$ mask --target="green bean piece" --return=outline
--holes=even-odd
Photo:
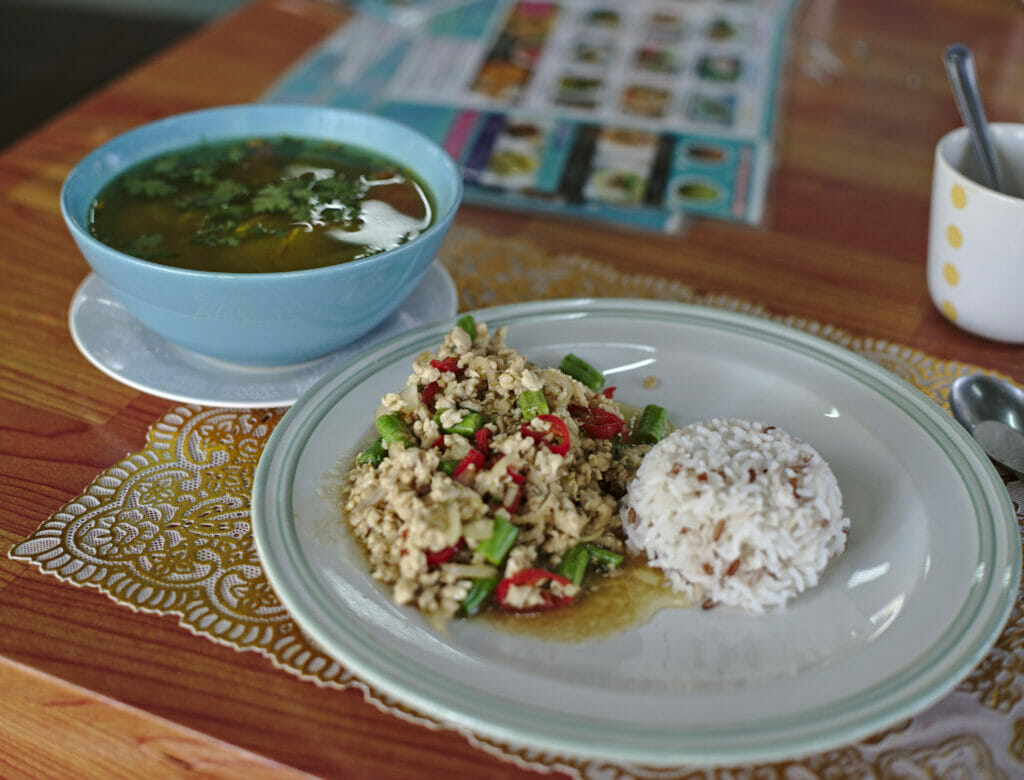
[[[618,568],[623,564],[624,556],[600,545],[593,543],[585,543],[590,559],[608,568]]]
[[[582,543],[573,547],[563,556],[562,560],[557,568],[556,573],[568,579],[578,586],[582,584],[590,558],[590,552],[586,543]]]
[[[666,409],[654,404],[648,404],[643,409],[632,436],[632,441],[637,444],[655,444],[664,436],[668,420]]]
[[[501,565],[519,535],[519,528],[510,521],[506,512],[500,510],[495,513],[494,524],[491,536],[487,539],[481,542],[477,548],[477,552],[481,553],[490,564],[497,566]]]
[[[453,433],[469,437],[472,437],[475,432],[485,424],[486,420],[484,416],[478,412],[470,412],[461,420],[450,428],[444,432]]]
[[[524,421],[528,422],[538,415],[549,413],[549,408],[542,390],[526,390],[517,397],[517,404],[522,412]]]
[[[603,374],[586,361],[571,352],[564,357],[559,366],[560,371],[581,382],[595,392],[599,391],[605,386],[605,378]]]
[[[439,462],[438,466],[439,470],[452,477],[459,461],[452,459],[444,459]]]
[[[363,465],[369,463],[375,467],[381,463],[388,453],[381,437],[378,437],[375,441],[358,455],[357,460],[357,465]]]
[[[477,334],[475,321],[472,315],[466,314],[461,317],[456,321],[456,325],[464,330],[469,335],[471,339],[475,339]]]
[[[462,601],[461,605],[463,613],[467,616],[472,616],[478,613],[484,602],[496,588],[499,581],[497,577],[487,577],[485,578],[476,578],[472,580],[472,584],[469,591]]]
[[[376,419],[375,426],[385,445],[388,445],[400,441],[409,447],[417,445],[415,438],[399,415],[395,414],[384,414]]]

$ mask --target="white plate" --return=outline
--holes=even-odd
[[[1000,633],[1015,598],[1020,571],[1020,544],[1014,512],[1001,480],[971,438],[922,393],[877,365],[834,344],[766,320],[683,304],[621,300],[581,300],[499,307],[476,315],[492,326],[509,325],[508,342],[540,365],[554,365],[570,350],[604,370],[623,402],[663,404],[677,424],[718,416],[746,417],[777,425],[815,446],[834,467],[852,525],[846,552],[830,564],[819,587],[794,599],[786,610],[760,617],[719,610],[664,610],[648,623],[604,641],[560,644],[507,633],[472,621],[455,621],[447,637],[432,629],[414,609],[394,606],[383,588],[369,577],[363,556],[346,532],[331,534],[339,519],[334,502],[318,494],[325,473],[365,442],[380,395],[403,387],[415,354],[439,346],[442,328],[422,328],[365,352],[303,396],[277,427],[258,465],[252,509],[255,537],[266,574],[291,615],[329,654],[378,690],[443,721],[487,737],[563,754],[655,765],[707,764],[789,758],[853,741],[912,715],[945,694],[977,664]],[[661,381],[650,391],[641,382],[652,375]]]
[[[418,286],[403,305],[374,330],[343,349],[312,361],[289,366],[251,367],[218,360],[177,346],[145,327],[126,310],[96,275],[90,273],[77,289],[69,310],[69,325],[74,343],[92,364],[107,375],[136,389],[176,401],[223,407],[273,407],[290,405],[319,379],[346,359],[376,343],[415,327],[453,316],[457,308],[457,290],[447,270],[435,259]]]

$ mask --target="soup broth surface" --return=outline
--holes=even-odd
[[[159,156],[132,167],[115,178],[97,196],[90,213],[90,232],[103,243],[140,259],[183,268],[217,272],[250,273],[293,271],[339,264],[374,255],[407,242],[433,224],[433,210],[427,190],[413,173],[379,154],[358,147],[317,140],[277,137],[202,144]]]

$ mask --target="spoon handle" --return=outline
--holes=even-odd
[[[948,47],[945,56],[946,68],[959,112],[972,140],[972,144],[988,186],[1000,192],[1004,192],[1002,173],[992,140],[979,92],[972,53],[965,45],[957,43]]]

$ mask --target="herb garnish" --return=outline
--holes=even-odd
[[[368,187],[361,177],[351,177],[340,171],[334,171],[332,175],[317,175],[308,171],[267,183],[253,192],[244,184],[229,177],[232,169],[265,153],[262,143],[237,144],[219,148],[199,147],[188,155],[173,153],[159,157],[133,175],[126,176],[122,182],[126,192],[133,196],[156,199],[183,192],[189,193],[173,201],[176,208],[186,214],[197,212],[199,225],[189,241],[208,246],[238,246],[247,238],[287,235],[287,230],[262,224],[261,218],[280,214],[295,223],[334,225],[350,230],[356,228]],[[138,256],[152,255],[151,236],[140,236],[127,245],[126,250]],[[277,143],[301,149],[301,142],[294,139],[282,139]]]
[[[124,247],[125,251],[139,258],[153,261],[174,258],[178,254],[161,247],[164,240],[162,234],[157,233],[153,234],[143,234],[135,238]]]

